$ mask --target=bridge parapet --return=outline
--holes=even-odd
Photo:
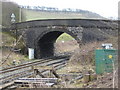
[[[19,23],[17,23],[13,24],[13,29],[16,25],[17,29],[26,28],[32,28],[39,27],[54,26],[79,26],[79,25],[84,28],[109,28],[113,29],[117,28],[117,21],[107,20],[102,20],[88,19],[52,19],[48,20],[38,20],[30,21]]]

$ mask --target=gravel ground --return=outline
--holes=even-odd
[[[97,80],[91,82],[86,84],[84,87],[86,88],[118,88],[118,73],[116,72],[114,76],[114,79],[113,79],[113,73],[106,73],[106,74],[102,75],[101,76],[98,76]],[[114,81],[113,81],[114,80]]]

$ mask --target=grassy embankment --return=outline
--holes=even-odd
[[[26,56],[22,55],[21,54],[17,52],[17,53],[10,50],[12,49],[14,45],[13,45],[15,41],[15,37],[11,36],[9,33],[1,32],[0,33],[1,37],[2,35],[2,42],[0,46],[1,47],[0,50],[0,55],[2,55],[0,58],[2,58],[1,61],[2,63],[5,59],[6,61],[7,56],[8,57],[7,61],[2,65],[6,67],[9,66],[11,66],[13,64],[13,60],[15,60],[17,64],[20,64],[24,62],[29,61],[27,57],[26,59]],[[8,56],[9,54],[9,58]]]
[[[23,12],[26,17],[26,21],[35,20],[48,19],[74,19],[87,18],[82,15],[83,14],[77,13],[78,14],[74,13],[70,13],[66,12],[67,13],[63,12],[58,12],[60,13],[56,12],[52,12],[40,11],[27,10],[23,9]],[[23,21],[24,21],[24,20],[23,19]]]

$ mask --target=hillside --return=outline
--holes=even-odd
[[[2,21],[2,26],[6,26],[5,27],[10,25],[11,23],[11,14],[14,13],[16,17],[15,19],[17,23],[19,20],[19,8],[17,4],[12,2],[8,2],[0,1],[1,4],[0,5],[1,9],[2,8],[0,12],[0,18],[1,16],[0,21]]]
[[[26,20],[21,20],[23,21],[27,21],[41,19],[82,19],[80,18],[84,19],[88,18],[89,19],[103,19],[103,17],[95,13],[90,12],[86,11],[82,11],[78,13],[74,12],[63,12],[49,11],[40,11],[36,10],[22,9],[23,12],[26,17]]]
[[[37,5],[35,9],[25,8],[24,8],[19,5],[15,3],[11,2],[0,1],[0,6],[2,10],[0,10],[0,21],[2,21],[2,27],[9,27],[11,24],[11,14],[14,13],[16,17],[15,18],[16,21],[15,22],[27,21],[41,19],[87,19],[85,18],[90,19],[101,19],[105,18],[96,13],[89,11],[78,9],[75,10],[77,11],[73,11],[71,10],[67,11],[67,9],[66,9],[62,11],[58,10],[59,11],[54,10],[50,10],[50,8],[46,7],[46,9],[44,8],[46,10],[42,10],[42,8],[40,11],[40,6],[38,9]]]

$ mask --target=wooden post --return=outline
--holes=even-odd
[[[42,75],[40,71],[38,74],[43,78],[46,78],[43,74]]]
[[[45,78],[45,76],[41,74],[41,72],[37,70],[39,69],[34,69],[34,73],[37,75],[39,75],[43,78]]]
[[[50,70],[54,75],[56,78],[60,78],[60,77],[53,68],[52,70]]]

